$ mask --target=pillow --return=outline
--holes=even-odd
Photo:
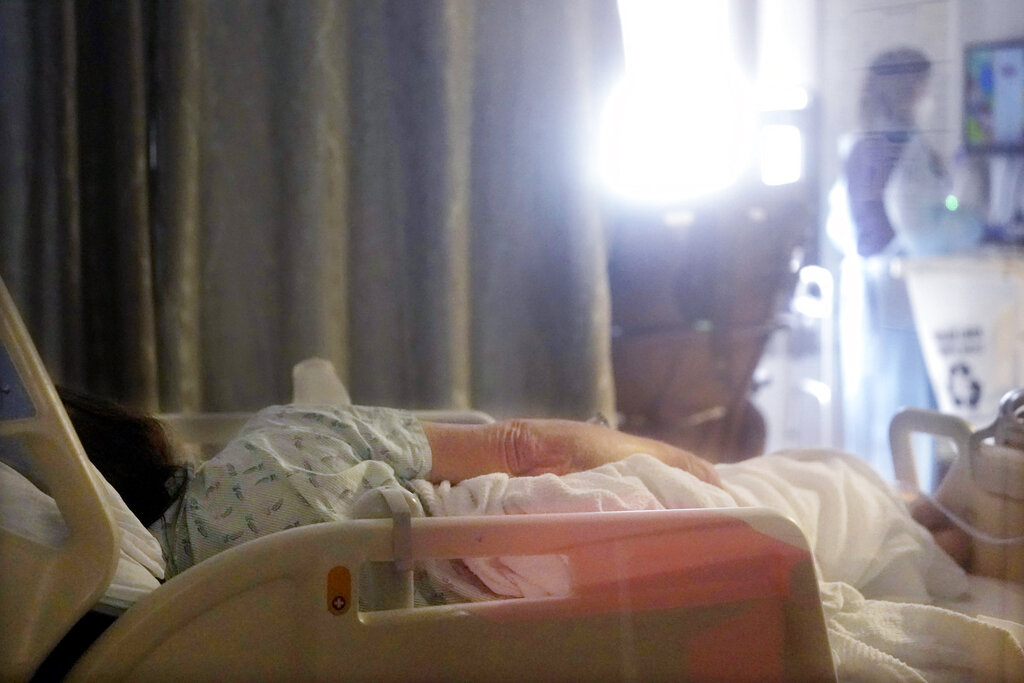
[[[67,530],[62,517],[53,499],[39,489],[25,476],[5,462],[0,461],[0,526],[40,543],[53,547],[62,545],[67,536]]]
[[[165,563],[161,547],[158,541],[129,509],[119,494],[91,462],[87,462],[88,467],[104,489],[116,523],[121,533],[121,555],[140,564],[156,579],[163,579],[165,575]]]
[[[55,501],[7,463],[0,461],[0,523],[5,528],[44,544],[58,548],[67,538],[67,528]],[[165,574],[165,563],[159,543],[127,507],[120,496],[91,463],[87,463],[92,476],[102,485],[120,533],[120,560],[114,583],[145,584],[150,590],[157,587]]]

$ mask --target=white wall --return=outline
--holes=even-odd
[[[960,24],[960,34],[965,42],[981,42],[1024,37],[1024,0],[958,0],[957,16]]]

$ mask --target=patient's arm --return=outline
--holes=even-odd
[[[459,425],[424,423],[423,427],[432,451],[433,462],[429,480],[436,482],[447,480],[455,482],[482,474],[501,472],[516,476],[536,475],[546,473],[563,474],[590,469],[607,463],[619,461],[635,453],[646,453],[668,464],[689,472],[707,482],[720,485],[719,477],[711,464],[693,454],[658,441],[627,434],[602,426],[564,420],[526,419],[483,425]]]

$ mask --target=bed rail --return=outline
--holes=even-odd
[[[119,534],[107,502],[24,325],[2,280],[0,284],[0,452],[19,452],[26,448],[33,470],[30,478],[42,485],[55,500],[68,530],[64,543],[56,548],[0,527],[0,680],[25,680],[77,620],[99,600],[114,575],[117,566]]]
[[[299,527],[232,548],[184,572],[147,597],[111,626],[71,672],[69,681],[160,680],[169,671],[186,680],[438,680],[829,680],[834,672],[810,554],[798,529],[788,520],[762,509],[719,509],[412,519],[408,551],[413,559],[557,554],[568,558],[573,589],[569,596],[369,611],[360,609],[360,569],[365,561],[388,562],[395,560],[391,520],[356,520]]]

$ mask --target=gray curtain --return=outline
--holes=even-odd
[[[497,414],[583,416],[614,409],[610,362],[610,313],[600,203],[587,171],[600,105],[619,63],[620,45],[614,0],[442,0],[391,2],[316,0],[6,1],[0,8],[0,272],[18,301],[53,375],[65,383],[157,410],[235,410],[288,400],[291,364],[313,354],[333,360],[359,403],[424,407],[479,407]]]

